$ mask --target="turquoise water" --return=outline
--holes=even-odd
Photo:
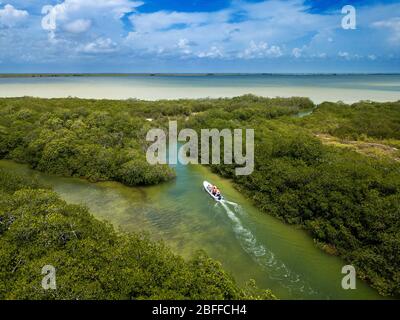
[[[231,97],[249,93],[270,97],[282,96],[280,97],[299,96],[310,97],[314,102],[319,103],[323,101],[336,101],[353,102],[361,100],[390,101],[400,100],[400,75],[214,75],[210,76],[200,75],[132,76],[119,77],[72,77],[40,78],[0,78],[0,97],[32,96],[48,98],[59,97],[67,97],[123,99],[134,98],[151,100],[164,99],[218,97]]]
[[[154,239],[163,239],[173,250],[187,258],[198,249],[203,249],[212,257],[222,262],[224,268],[233,274],[236,280],[243,284],[252,277],[260,288],[270,288],[280,299],[381,299],[377,292],[358,279],[356,290],[344,290],[341,286],[342,277],[341,270],[345,263],[340,258],[328,255],[317,248],[308,233],[285,224],[258,210],[234,188],[230,182],[215,175],[202,166],[176,166],[177,179],[168,183],[146,188],[130,188],[114,182],[107,182],[94,184],[77,178],[62,178],[35,172],[25,166],[2,160],[0,167],[15,172],[38,176],[41,181],[51,185],[62,198],[71,203],[86,205],[97,218],[108,220],[116,227],[128,231],[146,231]],[[216,203],[202,188],[203,179],[217,184],[226,198],[226,202]]]
[[[131,188],[112,182],[92,184],[84,180],[51,176],[32,171],[25,166],[6,161],[0,161],[0,167],[30,175],[37,175],[42,181],[51,185],[68,202],[86,205],[96,217],[110,221],[117,227],[129,231],[146,231],[155,239],[162,239],[177,253],[187,257],[199,249],[203,249],[212,257],[222,262],[224,266],[241,284],[253,277],[260,288],[270,288],[279,298],[288,299],[381,299],[377,292],[358,279],[356,290],[342,290],[341,285],[342,275],[341,270],[345,263],[339,258],[328,255],[317,248],[308,234],[259,211],[227,181],[211,173],[203,166],[176,166],[177,180],[149,188]],[[33,96],[49,98],[70,96],[88,98],[125,99],[129,98],[152,99],[200,98],[209,97],[228,97],[251,93],[269,97],[282,96],[306,96],[318,103],[325,100],[352,102],[360,100],[392,101],[400,99],[400,75],[249,75],[217,76],[152,76],[96,77],[28,78],[0,78],[0,97]],[[207,180],[219,186],[227,201],[218,205],[202,189],[202,180]]]

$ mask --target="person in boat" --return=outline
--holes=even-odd
[[[215,196],[217,194],[218,190],[218,188],[214,185],[212,188],[212,194]]]

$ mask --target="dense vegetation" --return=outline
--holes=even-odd
[[[355,140],[362,139],[368,139],[389,140],[391,139],[400,140],[400,130],[399,103],[390,103],[360,102],[352,105],[348,105],[341,103],[331,103],[325,102],[315,111],[312,117],[305,119],[301,122],[304,126],[318,132],[327,133],[340,138]]]
[[[167,166],[150,166],[147,162],[145,156],[145,135],[149,127],[141,118],[129,115],[127,111],[115,112],[109,112],[116,109],[111,108],[107,111],[97,108],[97,104],[88,102],[86,106],[72,99],[62,100],[56,100],[48,103],[35,99],[24,99],[20,100],[0,100],[0,156],[10,158],[19,162],[29,163],[31,167],[46,172],[66,176],[74,176],[85,177],[91,181],[110,180],[116,180],[128,185],[139,185],[156,184],[174,178],[174,172]]]
[[[162,243],[149,241],[146,236],[137,234],[123,234],[115,232],[109,224],[96,220],[84,207],[65,203],[51,190],[34,181],[0,170],[0,299],[243,299],[274,298],[269,291],[259,293],[256,288],[251,285],[241,290],[231,277],[222,270],[220,263],[212,260],[200,251],[191,260],[187,261],[173,254]],[[56,280],[57,290],[44,290],[41,285],[42,277],[41,270],[44,265],[53,265],[56,269]]]
[[[383,104],[362,102],[354,105],[325,103],[319,106],[312,115],[304,118],[282,117],[271,121],[263,117],[255,117],[243,121],[234,114],[218,110],[212,110],[192,119],[185,125],[199,129],[205,126],[221,129],[227,127],[254,128],[256,133],[255,150],[255,170],[251,176],[235,176],[233,165],[211,166],[214,171],[233,180],[239,189],[249,196],[259,208],[268,213],[278,217],[289,223],[302,225],[311,232],[317,243],[327,251],[341,256],[356,267],[359,276],[365,279],[383,295],[400,295],[400,163],[386,157],[376,158],[366,156],[348,149],[337,148],[325,145],[316,137],[317,133],[326,132],[337,137],[343,137],[391,143],[395,145],[399,143],[400,121],[400,102]]]
[[[301,98],[281,99],[267,99],[249,95],[232,99],[210,99],[148,102],[134,100],[126,101],[63,99],[42,100],[29,98],[0,100],[0,156],[27,163],[39,170],[65,175],[83,176],[94,181],[112,179],[131,185],[157,183],[171,178],[174,174],[166,167],[149,167],[144,160],[145,134],[150,127],[165,127],[169,119],[179,119],[181,127],[200,128],[255,128],[255,170],[251,176],[234,176],[234,165],[213,165],[212,170],[231,179],[260,209],[289,223],[298,224],[309,230],[319,246],[332,253],[337,254],[356,267],[358,275],[365,279],[383,295],[400,296],[400,163],[391,157],[370,157],[351,149],[325,145],[317,135],[323,133],[339,139],[349,139],[353,142],[368,141],[394,147],[400,146],[400,103],[382,103],[362,102],[352,105],[340,103],[325,103],[319,106],[312,115],[302,118],[293,117],[300,111],[315,108],[310,100]]]
[[[84,177],[91,181],[114,180],[129,185],[143,185],[156,184],[174,178],[174,173],[167,165],[151,166],[146,162],[145,153],[147,146],[145,139],[146,134],[151,127],[162,127],[168,118],[191,114],[211,109],[220,108],[243,120],[249,119],[259,113],[268,118],[295,113],[310,106],[309,100],[298,98],[292,100],[284,99],[266,99],[249,96],[243,98],[211,100],[207,99],[194,101],[184,100],[177,102],[171,101],[149,102],[132,100],[126,101],[63,99],[44,100],[28,98],[18,99],[0,99],[0,156],[24,163],[28,163],[32,168],[45,172],[66,176],[75,176]],[[251,103],[251,109],[246,107]]]

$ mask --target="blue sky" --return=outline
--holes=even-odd
[[[347,1],[309,0],[181,0],[54,0],[0,0],[0,72],[294,72],[400,72],[400,1],[364,0]],[[342,29],[342,7],[346,5],[352,5],[356,10],[356,29]]]

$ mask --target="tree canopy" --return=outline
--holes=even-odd
[[[247,95],[231,99],[205,99],[149,102],[136,100],[118,101],[106,100],[56,99],[51,100],[30,98],[0,99],[0,157],[30,164],[35,169],[60,175],[85,177],[91,181],[114,180],[130,185],[156,184],[174,178],[174,171],[166,165],[150,166],[145,159],[146,142],[145,135],[150,128],[165,128],[171,119],[178,119],[179,126],[199,130],[203,128],[251,128],[255,130],[255,170],[250,176],[235,176],[234,165],[215,165],[210,168],[222,176],[230,178],[262,211],[280,218],[285,222],[300,225],[308,230],[318,245],[331,253],[338,254],[357,268],[357,274],[367,281],[383,295],[400,296],[400,135],[400,102],[380,103],[364,101],[351,105],[340,103],[323,103],[317,107],[307,98],[271,99]],[[68,206],[68,210],[83,212],[84,209],[62,204],[55,194],[47,190],[17,190],[12,184],[3,181],[5,188],[17,192],[7,196],[7,211],[19,210],[17,205],[35,194],[39,204],[46,201],[56,208]],[[375,153],[371,156],[352,146],[365,146],[391,149],[391,155]],[[114,243],[136,236],[118,236],[102,225]],[[298,117],[298,112],[314,109],[310,116]],[[321,134],[327,135],[334,143],[321,139]],[[6,257],[18,262],[15,252]],[[65,237],[72,237],[69,241],[75,241],[72,234],[66,232]],[[40,214],[33,223],[40,224]],[[108,258],[100,255],[104,262]],[[145,297],[153,297],[149,292]],[[21,235],[14,235],[19,240]]]

